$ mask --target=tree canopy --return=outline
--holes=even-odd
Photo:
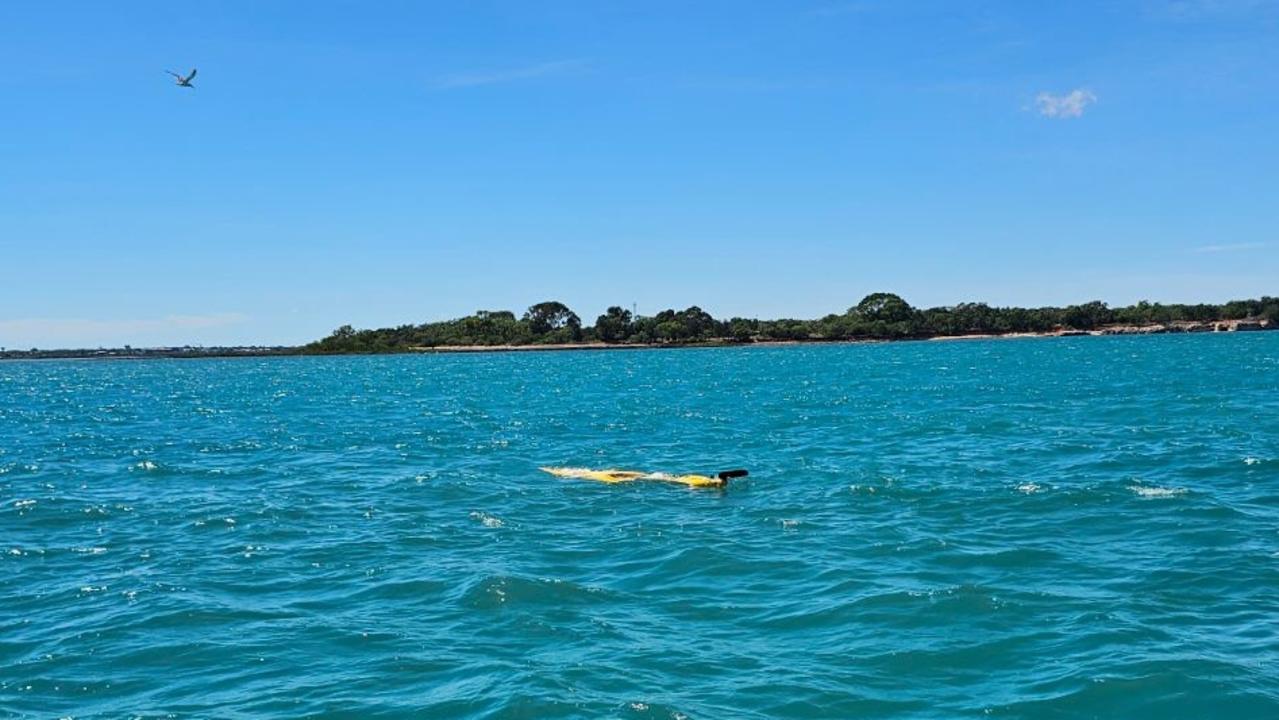
[[[530,306],[522,318],[535,335],[543,335],[561,330],[567,330],[574,340],[580,338],[581,322],[579,316],[562,303],[557,301],[547,301]]]
[[[766,320],[736,317],[720,321],[696,305],[683,310],[667,309],[650,316],[637,316],[619,306],[611,306],[589,327],[583,327],[580,317],[561,301],[546,301],[530,306],[521,318],[506,310],[481,310],[472,315],[452,320],[371,330],[357,330],[345,324],[325,338],[303,347],[305,353],[397,352],[430,347],[553,344],[591,342],[613,344],[690,344],[711,342],[802,341],[921,338],[981,334],[1046,332],[1066,330],[1091,331],[1114,325],[1164,325],[1174,329],[1177,323],[1206,323],[1254,318],[1279,326],[1279,298],[1268,296],[1253,300],[1237,300],[1222,304],[1162,304],[1143,301],[1131,306],[1112,308],[1100,300],[1063,307],[1020,308],[996,307],[978,302],[922,309],[913,308],[902,296],[878,291],[867,296],[843,314],[831,314],[815,320],[788,319]]]

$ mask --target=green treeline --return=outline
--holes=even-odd
[[[1234,301],[1223,304],[1164,304],[1144,302],[1114,309],[1099,301],[1065,307],[1022,308],[989,306],[983,303],[965,303],[954,306],[917,309],[893,293],[873,293],[843,313],[812,320],[716,319],[696,306],[681,311],[665,310],[652,316],[636,316],[621,307],[611,307],[589,327],[566,305],[552,301],[532,305],[520,318],[510,311],[482,311],[454,320],[371,330],[356,330],[348,325],[301,349],[313,353],[396,352],[425,347],[557,344],[590,342],[616,344],[674,344],[795,340],[903,339],[982,334],[1049,332],[1063,330],[1089,331],[1111,325],[1144,325],[1258,318],[1279,325],[1279,297]]]

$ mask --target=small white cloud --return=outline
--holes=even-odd
[[[1067,119],[1081,117],[1087,107],[1097,101],[1096,95],[1088,90],[1080,88],[1061,95],[1045,92],[1039,93],[1036,98],[1036,105],[1039,113],[1043,116],[1058,119]]]
[[[1267,244],[1258,242],[1250,242],[1246,243],[1208,245],[1194,248],[1190,251],[1197,254],[1209,254],[1241,251],[1265,248]]]
[[[586,63],[581,60],[562,60],[499,70],[453,74],[438,78],[435,84],[438,89],[453,89],[503,83],[540,77],[581,69]]]

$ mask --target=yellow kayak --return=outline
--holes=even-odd
[[[745,470],[724,471],[713,476],[694,474],[677,475],[659,472],[645,472],[610,469],[600,470],[584,468],[560,467],[540,467],[542,471],[563,478],[585,479],[608,483],[615,483],[645,480],[677,483],[692,487],[725,487],[730,479],[747,475]]]

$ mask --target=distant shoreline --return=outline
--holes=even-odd
[[[1234,300],[1221,304],[1162,304],[1143,301],[1130,306],[1113,308],[1100,300],[1062,307],[993,307],[981,302],[919,309],[892,293],[876,291],[845,311],[811,319],[716,318],[698,306],[643,315],[619,306],[611,306],[590,325],[566,305],[554,300],[532,304],[521,317],[511,310],[478,310],[464,317],[389,327],[358,329],[347,323],[299,350],[312,354],[517,351],[627,347],[693,347],[748,344],[920,340],[942,337],[1001,336],[1006,335],[1028,337],[1061,335],[1231,331],[1279,326],[1279,297]]]
[[[0,360],[128,360],[238,358],[363,355],[456,354],[531,352],[645,350],[743,347],[770,347],[917,342],[1076,337],[1139,336],[1178,334],[1222,334],[1279,330],[1279,324],[1248,320],[1233,320],[1198,323],[1177,323],[1131,326],[1115,325],[1087,331],[1067,329],[1049,332],[982,333],[885,339],[881,338],[766,340],[749,340],[717,339],[693,342],[647,343],[615,343],[591,342],[508,345],[462,345],[416,346],[384,352],[342,352],[318,353],[301,346],[187,348],[74,349],[0,352]]]
[[[1136,326],[1112,326],[1090,331],[1064,330],[1045,332],[1015,332],[897,338],[882,338],[826,339],[737,341],[726,339],[680,343],[609,343],[592,342],[513,345],[472,345],[412,347],[392,354],[425,354],[605,350],[800,346],[848,344],[874,344],[904,342],[1077,337],[1093,337],[1135,335],[1140,336],[1178,334],[1210,334],[1275,330],[1279,327],[1262,322],[1238,321],[1219,321],[1215,323],[1194,323]]]

